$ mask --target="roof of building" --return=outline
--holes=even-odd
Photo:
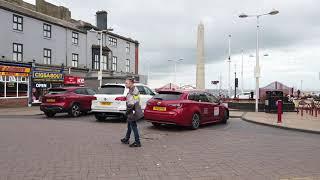
[[[47,15],[22,6],[21,6],[8,2],[0,0],[0,9],[2,9],[16,13],[29,17],[43,21],[52,24],[70,29],[79,32],[83,33],[87,33],[87,30],[93,29],[97,30],[101,30],[95,26],[90,23],[82,21],[83,20],[76,20],[72,19],[69,21],[64,20]],[[132,42],[136,44],[139,44],[139,42],[130,38],[125,37],[111,32],[108,32],[109,35],[114,36],[118,38],[123,39],[127,41]]]

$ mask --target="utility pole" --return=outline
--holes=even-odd
[[[229,35],[229,44],[228,55],[229,53],[228,60],[228,96],[232,95],[231,94],[231,85],[230,81],[231,75],[231,35]]]
[[[234,86],[235,86],[234,93],[234,98],[236,98],[237,90],[238,85],[238,81],[236,73],[236,63],[235,65],[235,70],[234,75],[235,73]]]
[[[256,18],[256,54],[256,60],[255,73],[256,89],[255,87],[256,93],[255,111],[258,112],[259,102],[259,84],[260,72],[259,55],[259,31],[260,27],[259,22],[259,18],[263,16],[270,15],[275,15],[279,13],[279,11],[277,10],[272,10],[272,11],[268,13],[253,15],[241,14],[240,13],[239,18],[243,18],[254,17]]]
[[[219,76],[219,96],[221,94],[222,80],[222,76],[220,71]]]
[[[244,89],[244,84],[243,71],[243,62],[244,58],[243,60],[244,56],[244,52],[242,48],[242,54],[241,67],[241,90],[243,93]]]

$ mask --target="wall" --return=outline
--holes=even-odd
[[[109,45],[109,42],[107,38],[108,47],[112,50],[113,56],[116,56],[118,60],[118,72],[126,72],[125,63],[126,63],[126,59],[130,59],[130,71],[131,73],[135,73],[135,43],[130,42],[119,38],[114,37],[117,39],[117,47],[116,47]],[[126,43],[129,42],[130,44],[130,53],[126,53]],[[111,58],[110,61],[110,65],[112,61],[112,59]],[[111,37],[113,37],[112,35]],[[111,69],[111,66],[110,67]]]
[[[0,9],[0,21],[2,25],[0,29],[0,37],[1,41],[0,46],[0,57],[5,55],[6,59],[12,60],[12,54],[13,42],[19,43],[23,44],[23,62],[30,62],[34,59],[38,63],[43,64],[43,49],[47,48],[52,50],[52,65],[61,65],[62,63],[66,65],[71,66],[72,57],[72,53],[76,53],[79,54],[79,65],[86,65],[86,34],[82,33],[79,33],[79,45],[72,45],[72,30],[60,26],[52,25],[51,23],[52,31],[52,37],[48,39],[48,38],[43,37],[43,22],[42,21],[25,16],[23,16],[23,32],[13,30],[13,24],[12,20],[13,12],[7,11]]]
[[[24,107],[28,106],[28,98],[11,98],[9,99],[1,99],[0,102],[0,107]]]

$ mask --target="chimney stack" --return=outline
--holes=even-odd
[[[108,26],[107,28],[107,19],[108,13],[105,11],[99,11],[97,12],[96,13],[96,20],[98,29],[103,30],[107,30]]]

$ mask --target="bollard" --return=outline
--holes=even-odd
[[[282,123],[282,119],[283,107],[283,102],[280,100],[278,100],[277,103],[278,116],[278,120],[277,123]]]

